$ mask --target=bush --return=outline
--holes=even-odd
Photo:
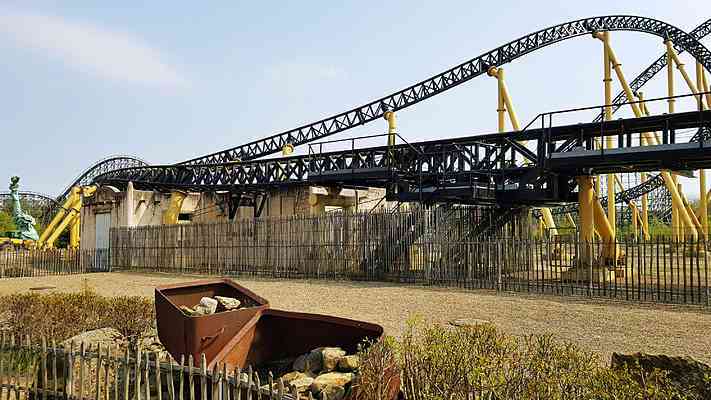
[[[650,373],[637,369],[613,370],[602,366],[595,355],[584,351],[571,344],[559,344],[550,336],[532,336],[521,339],[500,332],[492,325],[458,328],[448,328],[436,325],[426,325],[419,322],[410,322],[400,342],[382,341],[381,346],[391,348],[402,371],[402,390],[407,400],[458,399],[621,399],[680,399],[684,397],[675,391],[664,373],[656,371]],[[387,365],[391,352],[377,349],[361,352],[362,365]],[[373,387],[378,382],[369,382],[385,374],[369,370],[361,372],[360,387]],[[371,359],[384,356],[381,361]]]
[[[149,299],[136,296],[105,297],[86,289],[79,293],[21,294],[7,295],[0,297],[0,308],[4,313],[3,318],[11,333],[18,335],[30,334],[34,337],[43,336],[60,342],[83,332],[106,327],[113,327],[129,338],[136,337],[154,325],[155,316],[153,302]]]

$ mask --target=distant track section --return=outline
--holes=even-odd
[[[539,49],[558,42],[597,31],[634,31],[647,33],[671,40],[678,48],[686,51],[711,71],[711,53],[693,36],[667,23],[654,19],[636,16],[602,16],[581,19],[553,26],[522,37],[400,91],[345,112],[262,139],[219,152],[185,161],[181,165],[195,165],[214,164],[255,159],[276,153],[287,144],[298,146],[329,136],[378,119],[388,110],[400,110],[434,96],[485,73],[491,67],[505,64]],[[701,31],[710,27],[705,26]]]
[[[148,166],[147,162],[137,157],[129,155],[113,155],[102,159],[94,163],[79,174],[61,193],[55,200],[61,205],[66,199],[73,187],[78,186],[85,186],[91,184],[96,177],[105,173],[119,169],[134,167],[139,167]]]

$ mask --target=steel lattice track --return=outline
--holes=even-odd
[[[76,186],[85,186],[91,184],[96,177],[105,173],[119,169],[143,166],[149,165],[145,161],[137,157],[128,155],[112,155],[96,162],[82,172],[56,197],[42,193],[27,191],[23,191],[19,193],[22,200],[30,203],[32,207],[42,210],[40,218],[44,220],[53,214],[60,208],[67,198],[72,188]],[[6,191],[0,191],[0,205],[10,199],[10,192]]]
[[[308,143],[378,119],[388,110],[400,110],[441,93],[485,73],[489,67],[502,65],[537,50],[555,43],[596,31],[634,31],[647,33],[671,40],[678,49],[686,51],[711,71],[711,53],[693,36],[667,23],[654,19],[635,16],[603,16],[575,20],[544,29],[522,37],[400,91],[340,114],[259,140],[219,152],[189,160],[182,163],[190,165],[224,163],[239,160],[252,160],[279,152],[287,143],[296,146]],[[711,28],[706,24],[698,31],[702,33]]]
[[[181,163],[195,166],[186,169],[169,166],[158,167],[160,172],[153,168],[139,168],[126,171],[130,177],[121,173],[105,174],[99,180],[125,183],[129,181],[155,188],[170,188],[181,187],[185,189],[204,190],[206,185],[214,189],[233,189],[238,182],[273,181],[300,181],[309,167],[304,158],[290,158],[293,162],[281,160],[267,160],[237,165],[193,165],[199,163],[211,163],[236,159],[248,160],[277,152],[286,142],[297,146],[377,119],[388,109],[398,110],[440,93],[483,73],[488,67],[502,64],[550,44],[597,30],[630,30],[646,32],[671,39],[679,52],[689,49],[691,54],[705,65],[709,63],[708,51],[696,41],[711,32],[711,20],[707,20],[693,31],[691,36],[662,22],[641,17],[620,17],[616,16],[584,19],[555,26],[521,38],[402,91],[342,114],[274,136],[221,152]],[[657,178],[616,194],[616,202],[625,202],[651,192],[661,186]],[[634,90],[638,90],[666,65],[666,56],[662,55],[631,83]],[[624,93],[620,93],[614,100],[616,111],[625,100]],[[238,189],[243,192],[258,191],[258,187],[247,184]],[[697,132],[708,137],[709,129]]]

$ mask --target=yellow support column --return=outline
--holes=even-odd
[[[604,53],[604,76],[603,80],[604,84],[604,99],[605,103],[604,114],[604,120],[609,122],[612,118],[612,110],[611,106],[612,100],[612,72],[610,56],[610,32],[602,32],[599,38],[603,41]],[[616,218],[615,189],[614,174],[607,174],[606,178],[608,203],[607,204],[607,217],[612,229],[613,237],[615,236],[616,226]],[[614,141],[612,136],[606,136],[606,148],[611,149],[614,147]]]
[[[693,238],[696,239],[697,233],[692,220],[688,214],[683,204],[681,196],[673,179],[668,171],[662,171],[661,175],[664,180],[665,185],[672,196],[672,201],[678,211],[679,218]],[[621,68],[621,64],[617,61],[617,57],[610,46],[609,54],[614,70],[625,93],[627,100],[631,102],[635,101],[634,95],[625,78]],[[659,144],[657,137],[650,133],[644,133],[643,136],[647,143],[654,145]],[[630,104],[636,118],[642,116],[640,109],[634,102]],[[673,110],[673,102],[669,102],[670,106]],[[673,57],[668,58],[673,60]]]
[[[508,113],[511,124],[514,131],[519,131],[521,127],[505,82],[504,75],[504,68],[490,67],[487,72],[488,76],[497,78],[497,103],[498,129],[500,133],[505,132],[505,114]],[[551,235],[557,236],[558,232],[550,208],[544,207],[541,210],[543,220]],[[525,144],[525,141],[520,143]]]
[[[383,116],[386,121],[387,121],[388,125],[388,146],[391,147],[395,146],[397,129],[396,116],[393,111],[386,111]]]
[[[704,169],[700,169],[699,172],[699,190],[700,206],[698,218],[701,224],[701,236],[704,241],[708,239],[709,232],[708,227],[708,205],[705,193],[707,193],[706,178],[706,173]],[[696,73],[697,87],[699,91],[707,91],[703,66],[697,60],[696,67]],[[707,94],[706,101],[708,107],[711,107],[711,102],[709,102],[711,96]],[[700,107],[703,107],[703,100],[700,96]]]
[[[172,190],[168,208],[163,212],[162,219],[162,223],[165,225],[170,225],[177,224],[179,215],[181,210],[184,199],[187,197],[187,193],[180,191],[173,191]]]
[[[70,231],[69,246],[72,249],[78,249],[80,245],[81,223],[81,217],[79,214],[74,220],[70,227]]]
[[[648,195],[645,193],[642,197],[642,208],[641,212],[642,226],[643,231],[645,240],[650,240],[649,225],[648,226],[649,221],[648,212]],[[642,172],[641,177],[641,182],[644,183],[647,179],[647,174]]]
[[[71,209],[73,204],[81,195],[81,187],[73,187],[64,203],[59,210],[52,220],[42,232],[36,244],[37,248],[42,248],[45,243],[49,237],[67,214]]]
[[[593,178],[590,176],[577,176],[577,180],[579,188],[578,196],[579,206],[580,233],[581,251],[581,260],[583,265],[588,265],[592,263],[592,245],[595,228],[594,215],[594,207],[595,197],[593,189]]]
[[[671,98],[674,96],[674,74],[673,67],[674,63],[672,54],[674,53],[671,40],[665,40],[667,63],[667,96],[670,97],[668,100],[668,113],[673,114],[675,111],[675,99]],[[672,235],[675,241],[680,239],[679,212],[679,206],[677,202],[672,201]],[[672,174],[672,177],[675,190],[677,186],[677,179],[675,174]]]

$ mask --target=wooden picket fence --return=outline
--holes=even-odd
[[[157,352],[143,351],[139,348],[121,350],[116,346],[91,346],[73,343],[58,345],[45,339],[33,343],[29,336],[20,337],[4,333],[0,342],[0,400],[54,399],[133,400],[256,400],[260,399],[279,400],[298,399],[298,392],[289,393],[281,378],[275,381],[271,372],[261,376],[250,367],[245,370],[238,368],[228,370],[225,365],[208,370],[204,354],[199,361],[184,357],[178,362]]]
[[[0,278],[32,277],[58,275],[80,274],[90,272],[106,272],[110,271],[109,249],[92,249],[88,250],[56,249],[40,250],[19,248],[0,250]]]

